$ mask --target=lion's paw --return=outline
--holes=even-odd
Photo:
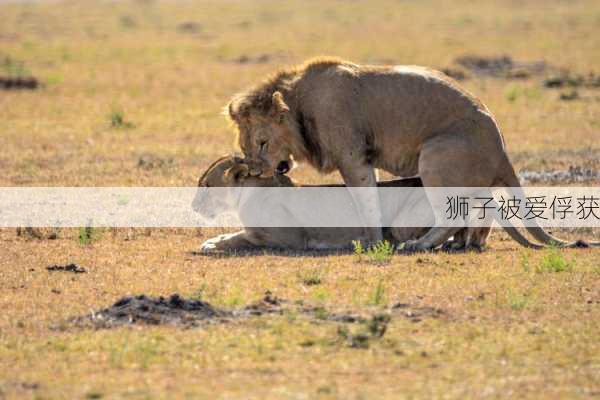
[[[405,242],[403,248],[402,246],[402,251],[405,252],[411,253],[418,252],[422,252],[431,250],[431,247],[426,244],[423,243],[418,240],[409,240]]]

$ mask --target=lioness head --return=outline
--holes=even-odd
[[[294,139],[298,134],[296,123],[280,91],[276,91],[268,98],[248,96],[239,96],[231,101],[228,106],[228,114],[237,126],[239,131],[238,140],[240,146],[252,171],[267,176],[287,173],[294,165],[292,154],[296,154],[294,147],[295,143]]]
[[[211,164],[205,172],[200,177],[198,183],[198,190],[192,204],[193,209],[208,217],[213,216],[215,210],[220,209],[230,200],[228,195],[235,194],[230,191],[219,191],[211,194],[208,189],[216,187],[224,188],[229,187],[268,187],[293,186],[291,179],[285,176],[277,176],[266,178],[255,176],[250,173],[251,169],[249,165],[244,159],[234,156],[223,156]]]

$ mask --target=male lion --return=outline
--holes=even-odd
[[[338,59],[321,58],[310,61],[298,67],[282,70],[258,85],[235,96],[228,105],[228,113],[239,129],[239,145],[252,166],[251,172],[269,176],[275,173],[286,174],[294,161],[305,161],[322,173],[338,170],[353,197],[354,202],[367,230],[367,238],[370,242],[382,240],[381,213],[376,187],[376,168],[382,169],[396,176],[407,177],[419,175],[425,187],[487,187],[502,186],[520,188],[520,184],[506,152],[503,138],[492,115],[483,103],[441,72],[418,66],[362,66]],[[406,250],[425,250],[437,247],[462,228],[434,226],[424,236],[406,243]],[[526,228],[540,242],[565,247],[577,247],[581,242],[567,243],[550,235],[538,226]],[[445,207],[438,199],[428,196],[436,213]],[[369,187],[373,190],[353,191],[351,187]]]
[[[357,228],[247,227],[243,230],[232,234],[219,235],[204,242],[201,247],[201,252],[228,251],[268,247],[299,250],[339,250],[349,248],[352,240],[361,238],[362,229]],[[278,175],[267,177],[252,176],[248,164],[240,157],[224,156],[215,161],[201,176],[198,183],[199,189],[193,203],[194,209],[205,216],[212,217],[219,213],[222,204],[211,204],[206,195],[205,188],[218,187],[292,187],[297,185],[286,176]],[[448,250],[471,249],[484,249],[490,230],[489,226],[478,228],[463,228],[454,235],[454,239],[445,243],[444,248]],[[239,215],[256,212],[254,208],[258,205],[262,210],[280,210],[291,217],[297,212],[290,205],[277,203],[267,196],[259,199],[241,201],[235,198],[233,207]],[[388,241],[397,244],[419,237],[430,229],[426,227],[384,227],[384,236]],[[415,188],[422,187],[421,179],[415,178],[400,179],[377,183],[381,187],[392,187]],[[402,214],[402,204],[385,202],[382,208],[385,215],[392,216],[391,220],[398,222]],[[530,242],[514,228],[505,228],[512,238],[525,247],[536,248],[543,247]],[[316,187],[340,187],[343,185],[324,185]],[[434,213],[429,209],[431,221]]]

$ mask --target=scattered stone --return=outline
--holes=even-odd
[[[81,273],[86,273],[87,271],[85,268],[73,263],[65,265],[53,265],[46,267],[47,270],[53,272],[60,271],[64,272]]]

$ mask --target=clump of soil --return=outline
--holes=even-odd
[[[86,273],[87,271],[85,268],[73,263],[65,265],[53,265],[46,267],[47,270],[52,272],[59,271],[77,273]]]
[[[43,239],[54,240],[58,238],[58,234],[57,231],[53,231],[45,233],[41,230],[37,228],[29,227],[16,227],[16,235],[20,237],[24,237],[30,239],[38,239],[42,240]]]
[[[489,77],[513,79],[522,79],[541,74],[547,70],[548,66],[545,61],[540,60],[529,62],[515,61],[510,56],[506,55],[488,57],[475,55],[465,55],[454,59],[455,66],[451,67],[443,68],[442,71],[455,79],[460,80],[468,79],[471,75]]]
[[[580,167],[572,166],[567,170],[543,171],[534,171],[522,170],[519,174],[522,181],[533,183],[576,183],[596,181],[600,181],[600,172],[592,169],[588,169]]]
[[[0,76],[0,89],[7,90],[33,90],[37,89],[41,86],[39,81],[34,77],[4,77]]]

